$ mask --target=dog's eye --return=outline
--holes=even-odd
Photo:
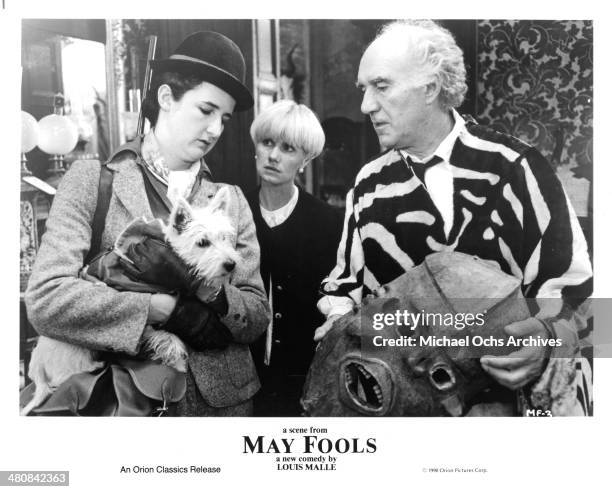
[[[197,246],[203,248],[205,248],[211,245],[211,242],[207,239],[204,238],[199,241],[198,240]]]

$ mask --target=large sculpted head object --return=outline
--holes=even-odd
[[[377,296],[369,296],[351,313],[339,318],[318,347],[305,384],[302,400],[305,416],[422,416],[463,415],[470,407],[474,398],[491,386],[492,380],[482,369],[479,359],[484,354],[506,354],[515,350],[506,345],[505,325],[530,316],[518,279],[502,272],[496,264],[463,253],[443,252],[429,255],[424,262],[382,288]]]

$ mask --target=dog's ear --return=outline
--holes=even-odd
[[[218,211],[222,212],[226,212],[229,206],[230,194],[228,187],[224,186],[218,190],[214,197],[211,201],[209,205],[212,211],[214,212]]]
[[[183,230],[186,225],[193,220],[193,211],[189,204],[184,198],[180,197],[176,202],[170,217],[170,226],[175,228],[179,232]]]

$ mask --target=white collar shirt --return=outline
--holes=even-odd
[[[293,193],[289,202],[280,208],[272,211],[266,210],[260,203],[260,208],[263,219],[270,228],[276,227],[286,221],[293,211],[297,203],[299,195],[298,189],[296,185],[293,185]]]
[[[450,160],[453,148],[456,140],[465,127],[465,121],[453,108],[452,113],[454,120],[454,125],[451,131],[444,139],[433,153],[424,159],[420,159],[409,153],[405,150],[399,150],[403,157],[408,158],[417,166],[427,162],[436,156],[442,161],[426,170],[424,177],[424,184],[434,204],[440,213],[444,223],[444,231],[447,239],[449,235],[453,225],[454,210],[453,199],[454,192],[453,177]]]

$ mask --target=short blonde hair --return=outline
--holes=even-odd
[[[302,149],[306,156],[307,161],[314,159],[322,152],[325,142],[325,136],[318,118],[308,107],[290,100],[280,100],[263,110],[254,120],[250,128],[250,134],[255,145],[267,138],[283,141],[297,148]]]

